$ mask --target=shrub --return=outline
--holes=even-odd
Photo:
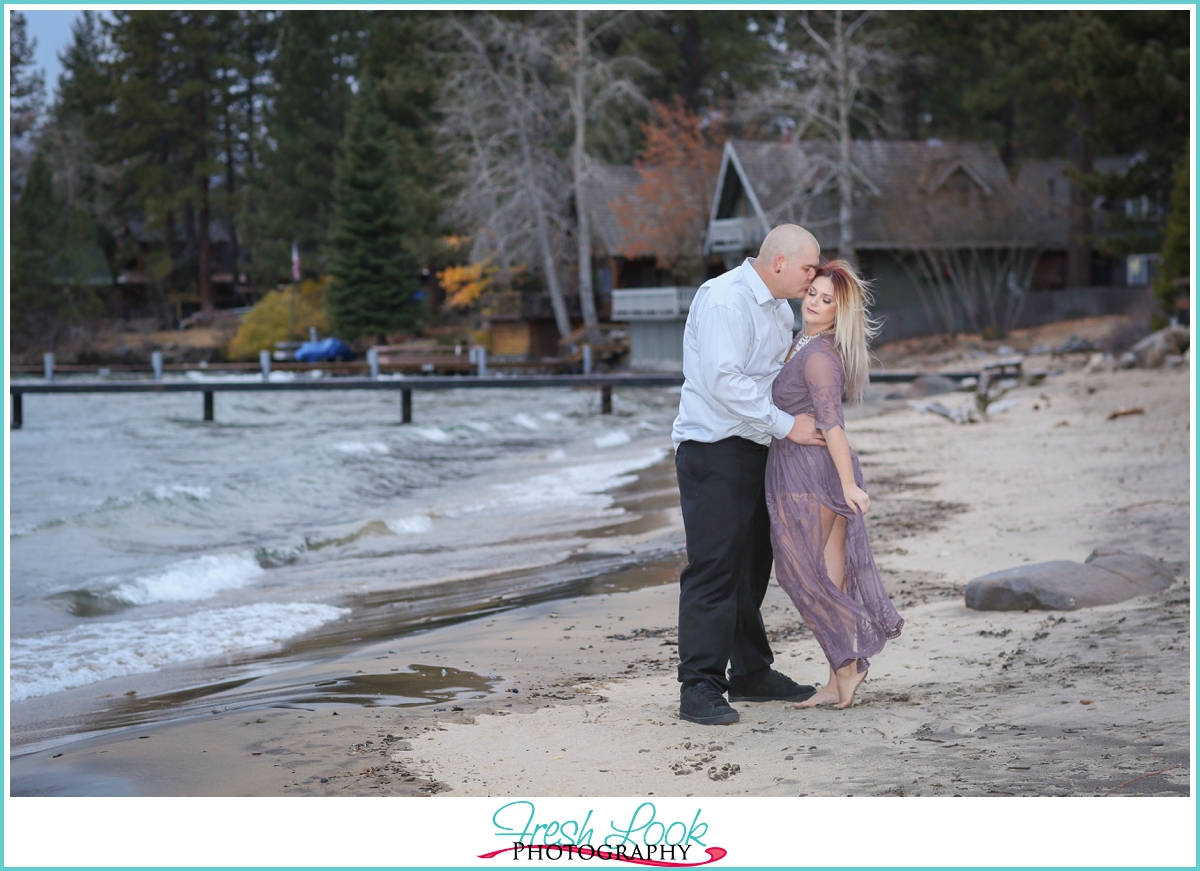
[[[288,328],[290,315],[292,321],[291,340],[307,341],[310,327],[316,327],[320,334],[328,333],[328,324],[325,313],[324,292],[330,278],[324,277],[319,279],[308,279],[295,286],[295,304],[292,310],[292,291],[290,287],[273,291],[264,296],[243,319],[237,333],[230,342],[228,353],[230,360],[256,360],[261,350],[274,350],[275,342],[289,341]]]

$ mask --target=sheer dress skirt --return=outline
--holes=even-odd
[[[837,473],[827,447],[802,445],[779,439],[771,445],[766,472],[766,488],[777,579],[820,644],[833,670],[857,660],[859,673],[869,668],[868,659],[883,648],[886,640],[899,636],[903,622],[889,599],[869,547],[864,518],[845,503]],[[838,589],[826,572],[820,510],[823,505],[846,518],[845,593]],[[863,480],[857,457],[853,456],[855,482],[863,488]],[[820,486],[832,480],[833,486]]]
[[[868,669],[868,658],[882,650],[886,640],[899,636],[903,622],[888,597],[869,547],[864,517],[845,503],[839,476],[828,448],[774,439],[767,458],[765,487],[777,579],[822,647],[831,667],[835,670],[857,660],[859,673]],[[773,404],[790,414],[812,414],[819,429],[844,426],[841,399],[845,376],[840,358],[830,337],[811,341],[784,366],[773,385]],[[832,582],[825,567],[821,519],[822,506],[846,518],[845,593]],[[855,483],[866,490],[857,456],[851,452]]]

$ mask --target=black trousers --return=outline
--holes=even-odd
[[[773,661],[760,610],[767,589],[773,560],[764,481],[768,448],[738,436],[711,443],[684,441],[676,452],[676,466],[686,538],[688,564],[680,576],[678,680],[685,685],[708,681],[724,692],[729,688],[725,668],[734,679],[768,668]]]

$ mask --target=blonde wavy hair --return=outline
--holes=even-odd
[[[869,316],[869,308],[875,303],[870,284],[857,273],[851,264],[843,260],[834,260],[819,266],[816,275],[829,278],[833,287],[837,310],[834,332],[834,340],[842,359],[846,374],[845,389],[847,401],[861,403],[869,375],[870,360],[869,345],[879,332],[879,322]]]

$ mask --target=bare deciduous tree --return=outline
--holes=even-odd
[[[806,195],[813,199],[835,186],[839,193],[839,256],[853,263],[857,261],[853,216],[856,185],[878,193],[875,185],[853,156],[853,138],[874,138],[887,128],[878,107],[889,102],[891,83],[887,75],[898,66],[898,57],[891,47],[899,32],[888,24],[883,13],[872,11],[850,12],[835,10],[826,12],[800,12],[791,19],[799,39],[795,45],[786,41],[786,29],[772,38],[779,52],[775,62],[774,82],[753,101],[752,114],[781,116],[796,125],[795,137],[824,140],[832,145],[832,155],[816,149],[809,157],[816,170]]]
[[[573,130],[571,167],[576,216],[578,282],[581,310],[585,324],[592,325],[597,322],[591,266],[591,234],[586,184],[591,167],[589,144],[597,124],[603,125],[606,113],[615,105],[632,103],[645,104],[645,99],[633,76],[652,72],[650,65],[635,56],[605,57],[598,49],[598,39],[621,28],[629,19],[630,13],[577,11],[555,14],[560,32],[559,65],[566,74]]]
[[[899,258],[932,317],[934,309],[946,332],[952,335],[957,332],[958,312],[963,312],[967,328],[974,332],[981,332],[988,328],[998,336],[1006,335],[1015,326],[1029,293],[1040,249],[1033,243],[1015,240],[1002,244],[956,243],[956,247],[939,245],[932,239],[930,245],[913,250],[910,255]]]
[[[443,85],[440,106],[444,118],[440,132],[446,152],[462,169],[449,207],[451,220],[475,230],[471,260],[496,259],[503,272],[535,259],[541,263],[560,336],[572,331],[556,263],[556,251],[563,251],[568,222],[565,215],[570,184],[562,159],[553,147],[554,133],[565,113],[562,98],[546,83],[553,54],[544,29],[505,21],[489,12],[445,19],[453,44],[448,60],[454,70]]]

